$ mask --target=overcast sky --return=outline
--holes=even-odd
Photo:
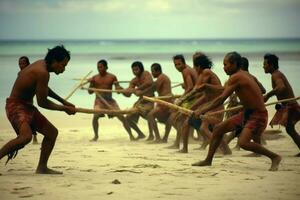
[[[4,0],[0,0],[0,40],[11,39],[172,39],[181,38],[185,39],[194,38],[280,38],[300,37],[300,0],[97,0]]]

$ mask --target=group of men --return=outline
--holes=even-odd
[[[188,153],[188,139],[194,130],[204,138],[204,142],[209,143],[209,149],[206,159],[192,164],[194,166],[206,166],[212,164],[213,157],[218,147],[225,154],[231,154],[231,151],[223,137],[227,133],[233,131],[238,140],[238,145],[243,149],[266,156],[271,159],[271,171],[277,170],[282,157],[261,145],[261,136],[267,126],[268,114],[264,103],[271,97],[275,95],[278,100],[295,98],[292,88],[283,73],[279,71],[278,58],[275,54],[265,54],[263,64],[265,73],[270,73],[272,77],[272,90],[267,93],[263,87],[255,77],[248,72],[248,61],[236,52],[231,52],[225,55],[223,62],[225,73],[230,76],[226,83],[222,86],[220,79],[211,69],[213,64],[210,58],[202,52],[196,52],[193,56],[193,68],[187,65],[183,55],[177,55],[173,57],[174,66],[182,74],[183,82],[182,86],[184,90],[183,94],[177,99],[173,96],[170,78],[162,72],[162,68],[159,63],[152,63],[151,68],[151,73],[144,69],[142,62],[136,61],[132,63],[131,68],[134,76],[127,88],[121,87],[116,76],[108,71],[108,65],[106,60],[100,60],[97,64],[98,74],[87,80],[90,84],[89,88],[95,88],[107,90],[113,90],[113,86],[125,96],[129,97],[133,94],[139,97],[133,106],[137,111],[126,115],[119,114],[109,115],[109,117],[116,116],[122,123],[131,140],[138,140],[146,137],[138,126],[139,116],[147,119],[149,130],[149,135],[147,139],[156,143],[167,142],[171,127],[175,128],[177,132],[176,140],[170,148],[179,148],[180,141],[183,140],[183,146],[180,152]],[[33,105],[33,97],[36,96],[38,105],[46,109],[64,111],[69,115],[76,114],[75,106],[54,93],[48,86],[50,71],[59,74],[63,72],[70,59],[70,53],[62,46],[57,46],[47,52],[46,57],[31,64],[19,72],[11,93],[6,102],[6,110],[7,116],[18,136],[4,145],[0,150],[0,159],[7,155],[9,160],[15,156],[18,150],[22,148],[31,141],[33,135],[38,132],[44,135],[39,164],[35,173],[56,174],[62,173],[48,168],[47,163],[55,143],[59,131]],[[295,125],[300,118],[300,108],[296,100],[293,100],[276,105],[277,112],[271,121],[271,125],[281,124],[286,127],[286,131],[300,149],[300,137],[295,129]],[[120,109],[111,92],[96,92],[94,108],[116,110]],[[234,94],[236,95],[242,108],[238,113],[223,120],[224,116],[224,101]],[[166,104],[154,103],[143,98],[143,96],[155,97],[155,92],[167,102],[177,105],[179,109],[175,110],[170,109]],[[93,119],[94,141],[98,141],[99,118],[105,114],[94,114]],[[162,138],[156,122],[165,123],[165,133]],[[189,109],[192,114],[188,115],[181,112],[180,108]],[[48,99],[49,96],[62,104],[57,104]],[[132,129],[137,133],[137,137],[133,136]],[[88,90],[91,95],[95,90]]]

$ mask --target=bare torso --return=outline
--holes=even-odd
[[[240,70],[234,74],[229,78],[227,86],[229,87],[233,87],[236,94],[239,98],[241,103],[244,107],[246,109],[252,109],[261,111],[265,110],[265,107],[263,97],[261,91],[259,87],[253,78],[247,74],[248,73]]]
[[[278,100],[290,98],[294,98],[295,97],[292,88],[284,74],[278,70],[277,70],[273,73],[272,74],[272,87],[273,89],[277,87],[278,86],[282,88],[282,89],[277,91],[276,94],[275,94]],[[282,86],[276,84],[283,84]]]
[[[197,79],[198,76],[196,71],[192,68],[188,66],[181,72],[182,74],[182,75],[184,83],[185,94],[191,91],[196,83]]]
[[[152,87],[153,82],[152,75],[147,71],[143,71],[143,72],[140,77],[135,77],[135,78],[131,80],[130,84],[130,88],[134,88],[147,84],[145,85],[150,85],[147,87]],[[152,88],[152,90],[147,90],[147,88],[143,88],[142,90],[146,91],[140,97],[141,99],[143,95],[148,96],[154,96],[154,92]]]
[[[162,74],[159,75],[156,81],[156,91],[157,91],[159,96],[165,96],[172,95],[171,86],[171,82],[169,78],[169,77],[162,73]]]
[[[97,74],[99,75],[96,75],[92,78],[90,87],[92,87],[100,89],[107,89],[111,90],[115,82],[117,82],[117,80],[116,76],[108,72],[103,75]],[[112,94],[110,93],[102,93],[107,97],[111,97]]]

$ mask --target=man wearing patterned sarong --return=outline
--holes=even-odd
[[[264,96],[265,103],[271,96],[276,96],[278,100],[293,98],[295,97],[293,90],[287,79],[283,73],[279,71],[278,60],[279,60],[277,56],[273,54],[266,54],[264,57],[264,61],[263,66],[265,73],[270,73],[272,81],[272,87],[273,89]],[[276,125],[282,125],[286,127],[286,131],[291,137],[300,150],[300,136],[297,132],[295,128],[295,124],[300,120],[300,107],[296,100],[293,101],[290,101],[286,103],[276,104],[275,109],[277,110],[273,118],[270,123],[271,126]],[[295,156],[300,157],[300,152]]]

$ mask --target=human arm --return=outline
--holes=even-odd
[[[50,88],[48,86],[48,96],[54,99],[55,99],[64,105],[69,106],[76,107],[71,103],[62,98],[58,95]]]
[[[64,105],[60,105],[55,103],[51,101],[47,98],[49,94],[48,84],[49,80],[49,74],[47,73],[40,73],[37,79],[36,88],[36,96],[38,105],[46,109],[53,110],[64,111],[69,114],[73,114],[76,112],[74,106]],[[55,96],[53,92],[53,91],[49,93],[53,96]]]
[[[267,102],[269,98],[270,98],[275,95],[277,95],[284,92],[286,89],[284,82],[280,76],[275,75],[273,76],[272,74],[272,82],[275,87],[270,91],[264,95],[264,101]]]

